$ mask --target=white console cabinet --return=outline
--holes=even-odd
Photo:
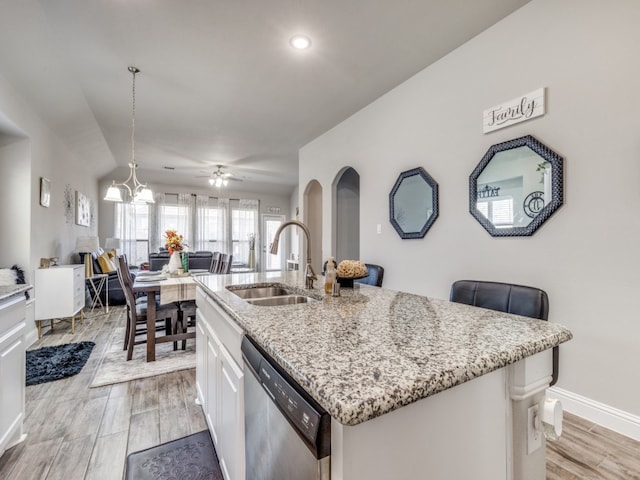
[[[51,320],[59,318],[70,318],[72,323],[72,333],[74,333],[76,316],[85,307],[85,286],[84,265],[65,265],[35,270],[35,318],[38,328],[38,336],[41,336],[41,321],[46,320]]]
[[[215,446],[223,474],[226,480],[245,480],[244,433],[244,406],[243,365],[240,347],[243,333],[239,326],[199,287],[197,293],[196,364],[196,379],[198,399],[201,403]]]
[[[25,414],[25,354],[26,304],[24,292],[4,299],[0,300],[0,457],[5,450],[23,439],[23,422]]]

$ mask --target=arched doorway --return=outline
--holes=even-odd
[[[304,192],[304,218],[303,222],[308,226],[311,237],[311,252],[312,266],[317,273],[320,274],[323,261],[322,254],[322,188],[320,184],[317,180],[311,180],[308,184]],[[307,247],[301,245],[300,249],[301,255],[301,264],[307,259],[302,257],[306,255]]]
[[[337,175],[334,185],[333,230],[333,251],[337,260],[343,260],[347,259],[356,260],[360,257],[359,250],[360,240],[359,236],[360,230],[360,208],[359,204],[360,194],[359,186],[360,180],[359,175],[355,169],[348,167]]]

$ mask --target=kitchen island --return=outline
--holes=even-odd
[[[296,272],[197,277],[200,339],[211,316],[224,317],[225,321],[216,320],[212,328],[220,353],[228,355],[237,378],[243,375],[238,341],[242,334],[249,335],[332,416],[331,478],[335,480],[426,478],[523,479],[544,478],[544,438],[538,438],[538,448],[527,444],[528,408],[539,403],[551,379],[552,359],[551,348],[570,339],[572,334],[560,325],[391,290],[363,285],[342,290],[340,297],[326,297],[320,287],[305,291],[303,276]],[[280,285],[316,299],[304,304],[269,307],[252,305],[233,293],[233,289],[249,285]],[[244,479],[242,443],[236,436],[233,447],[236,457],[232,461],[220,460],[230,477]],[[201,387],[210,373],[201,357],[197,375],[199,394],[205,407],[225,395]],[[207,418],[216,442],[216,419]],[[201,339],[197,351],[207,350]],[[241,387],[230,388],[242,397]],[[234,410],[235,419],[239,421],[241,413]]]

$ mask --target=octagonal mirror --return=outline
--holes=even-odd
[[[469,178],[469,211],[492,236],[530,236],[563,204],[563,158],[530,135],[512,140],[494,145],[486,153]]]
[[[438,216],[438,185],[423,168],[419,167],[401,173],[389,195],[389,214],[390,222],[402,239],[423,238]]]

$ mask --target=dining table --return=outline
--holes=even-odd
[[[159,304],[175,303],[179,305],[183,301],[195,300],[196,285],[194,279],[194,275],[209,274],[206,270],[194,270],[181,275],[171,275],[161,271],[141,272],[137,274],[133,284],[133,293],[138,294],[145,294],[147,298],[146,361],[151,362],[156,361],[156,345],[160,343],[180,341],[195,337],[195,332],[190,332],[172,333],[168,335],[157,336],[155,327],[156,319],[156,299],[159,298]]]

